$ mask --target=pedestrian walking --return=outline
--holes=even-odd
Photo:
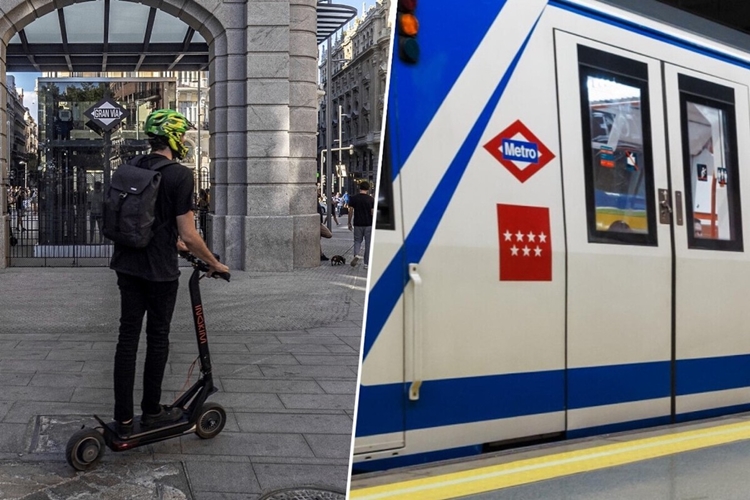
[[[338,225],[339,225],[338,217],[337,216],[339,199],[335,196],[337,195],[332,195],[331,200],[331,214],[333,219],[337,226]]]
[[[184,158],[187,152],[183,135],[192,126],[183,115],[173,110],[163,109],[152,112],[146,119],[144,130],[148,137],[152,152],[140,158],[137,167],[148,169],[167,158],[175,161],[160,167],[158,171],[161,175],[154,213],[153,237],[144,248],[136,248],[115,242],[110,268],[116,271],[121,301],[120,324],[114,367],[115,416],[118,434],[129,435],[133,428],[133,391],[138,343],[144,315],[146,319],[147,348],[144,371],[141,425],[147,427],[174,422],[181,418],[183,410],[160,405],[161,386],[168,355],[170,325],[177,297],[179,272],[177,249],[189,251],[209,265],[209,274],[229,271],[227,266],[217,261],[195,228],[193,210],[194,181],[192,171],[176,161]]]
[[[16,230],[20,232],[26,231],[23,220],[25,215],[26,208],[25,206],[26,194],[24,189],[20,188],[17,193],[15,198],[16,206]]]
[[[354,256],[351,262],[352,267],[356,266],[359,260],[359,254],[363,240],[365,244],[364,253],[364,268],[367,269],[369,264],[369,254],[372,228],[374,204],[374,198],[369,195],[370,184],[366,180],[359,183],[359,194],[350,197],[348,203],[348,227],[351,232],[353,229],[354,243],[353,251]]]
[[[102,182],[98,181],[95,181],[93,191],[89,195],[90,212],[89,217],[89,222],[90,240],[91,244],[95,244],[95,234],[97,243],[102,243],[103,238],[101,233],[102,227],[103,208],[104,194],[102,188]]]
[[[202,234],[205,240],[206,233],[207,221],[207,215],[210,209],[209,196],[208,190],[204,189],[200,189],[199,195],[197,203],[197,207],[199,212],[199,222]]]

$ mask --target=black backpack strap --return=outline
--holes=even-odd
[[[175,160],[164,157],[164,158],[157,161],[147,169],[157,171],[158,170],[166,166],[175,163],[179,163]],[[138,155],[129,160],[127,164],[135,166],[140,168],[140,164],[142,159],[148,155]]]
[[[139,166],[140,160],[146,156],[147,155],[137,155],[129,160],[129,161],[125,163],[134,166]]]
[[[165,157],[164,159],[158,161],[152,165],[151,165],[149,169],[152,170],[156,171],[166,166],[177,163],[175,160],[171,159]]]
[[[149,170],[157,171],[162,168],[169,165],[178,163],[177,161],[165,157],[165,158],[157,161],[157,162],[150,166]],[[153,229],[153,233],[156,234],[156,232],[162,229],[168,225],[168,221],[164,221],[160,225]]]

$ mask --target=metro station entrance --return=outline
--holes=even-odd
[[[173,106],[176,100],[176,83],[174,79],[143,78],[135,79],[44,79],[39,79],[40,159],[37,170],[26,175],[26,199],[20,204],[12,203],[10,223],[15,244],[11,245],[9,262],[11,266],[107,266],[113,250],[112,243],[102,236],[103,201],[112,171],[138,154],[146,154],[149,149],[148,142],[141,130],[145,119],[152,110]],[[101,122],[91,119],[92,111],[105,99],[122,107],[124,119],[110,130],[103,130]]]

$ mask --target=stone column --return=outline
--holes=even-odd
[[[215,37],[210,45],[211,73],[211,108],[212,192],[215,213],[212,219],[212,242],[214,250],[227,256],[226,261],[231,268],[258,271],[290,271],[296,267],[319,266],[319,230],[315,205],[316,13],[315,0],[300,0],[229,2],[225,0],[213,13],[225,28],[225,32]]]
[[[290,137],[290,213],[294,218],[294,267],[314,267],[320,265],[319,252],[320,241],[319,216],[316,209],[317,197],[315,183],[316,179],[317,103],[317,44],[316,35],[317,23],[316,0],[291,0],[290,5]]]

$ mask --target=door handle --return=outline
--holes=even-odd
[[[412,380],[409,390],[409,399],[415,401],[419,399],[419,393],[422,382],[422,358],[421,354],[422,332],[421,315],[422,311],[421,298],[421,290],[423,283],[421,277],[418,272],[418,264],[412,262],[408,267],[409,276],[413,284],[412,295],[412,302],[411,346],[410,366],[411,370]]]
[[[672,209],[670,195],[668,189],[659,189],[658,191],[660,208],[659,209],[659,222],[662,224],[670,224],[673,210]]]

